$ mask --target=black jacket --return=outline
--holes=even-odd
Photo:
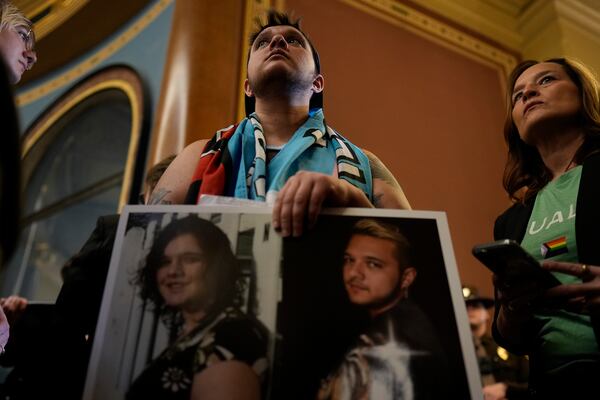
[[[94,336],[95,330],[119,219],[118,215],[98,217],[95,229],[79,252],[68,261],[63,269],[64,282],[55,305],[29,305],[23,314],[11,329],[11,334],[5,353],[0,360],[1,364],[14,367],[4,384],[0,386],[0,397],[13,400],[26,399],[58,398],[68,400],[81,398]]]

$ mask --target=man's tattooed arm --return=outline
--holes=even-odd
[[[412,209],[401,187],[393,175],[380,159],[370,152],[363,149],[369,160],[373,179],[373,195],[375,208]]]
[[[193,179],[193,175],[199,159],[207,140],[198,140],[185,147],[171,163],[158,182],[150,197],[148,204],[152,205],[167,204],[184,204],[186,196],[189,186]]]

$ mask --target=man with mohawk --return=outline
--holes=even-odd
[[[292,21],[287,15],[269,11],[266,23],[251,35],[245,87],[247,117],[238,124],[219,131],[211,140],[200,140],[189,145],[178,156],[160,181],[152,196],[151,204],[197,204],[203,194],[219,195],[263,201],[273,204],[273,226],[284,236],[299,236],[308,227],[313,226],[322,206],[345,207],[372,207],[410,209],[410,205],[394,177],[378,158],[354,145],[326,124],[323,111],[323,99],[324,79],[317,50],[296,21]]]

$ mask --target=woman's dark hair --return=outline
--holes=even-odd
[[[536,148],[525,143],[521,138],[512,118],[512,111],[513,107],[512,94],[515,82],[524,71],[540,62],[533,60],[528,60],[522,62],[514,68],[509,76],[506,93],[507,98],[506,103],[507,107],[504,128],[504,136],[508,146],[508,157],[505,167],[503,179],[503,186],[512,200],[519,201],[524,201],[536,195],[552,178],[552,173],[545,165]],[[584,142],[575,155],[573,162],[580,164],[591,154],[597,152],[600,148],[600,102],[598,81],[588,67],[575,60],[563,58],[553,58],[542,62],[559,64],[578,88],[582,103],[579,120],[585,136]]]
[[[158,234],[146,259],[145,265],[138,270],[135,281],[141,288],[141,298],[152,303],[161,316],[174,319],[179,310],[173,309],[167,306],[159,291],[156,277],[158,269],[161,267],[165,249],[171,241],[180,236],[190,234],[196,239],[206,258],[206,270],[204,278],[209,282],[214,292],[214,298],[210,309],[206,311],[208,315],[214,315],[230,305],[239,306],[241,301],[242,286],[239,281],[240,275],[239,265],[231,249],[230,243],[226,235],[211,222],[192,215],[184,218],[175,220],[169,224]]]

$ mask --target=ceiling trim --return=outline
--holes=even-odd
[[[516,31],[517,17],[503,7],[483,1],[454,0],[450,1],[446,0],[410,0],[420,6],[437,14],[441,15],[486,37],[491,38],[510,49],[517,51],[520,47],[521,41],[521,35]]]
[[[38,41],[49,34],[57,28],[64,22],[74,15],[91,0],[70,0],[68,1],[47,1],[35,9],[33,13],[27,13],[28,18],[35,21],[34,26],[35,36]],[[49,13],[38,20],[36,17],[48,9],[50,9]]]
[[[344,3],[394,24],[408,29],[419,35],[434,41],[485,64],[499,66],[506,75],[518,63],[515,55],[481,40],[470,34],[456,28],[427,14],[421,12],[395,0],[338,0]]]
[[[73,82],[88,73],[131,41],[163,12],[174,0],[160,0],[154,5],[147,12],[121,34],[105,45],[98,50],[92,53],[79,63],[66,71],[55,78],[51,79],[40,85],[28,90],[21,92],[15,99],[17,106],[22,107],[45,96],[50,93]]]
[[[524,13],[519,16],[518,29],[525,41],[528,38],[534,37],[536,33],[548,27],[556,18],[556,10],[552,1],[535,1]]]
[[[600,12],[576,0],[556,0],[555,2],[557,11],[559,18],[561,17],[565,18],[569,22],[597,38],[600,37]]]
[[[497,9],[499,9],[508,14],[513,18],[517,18],[520,14],[536,0],[479,0]]]

